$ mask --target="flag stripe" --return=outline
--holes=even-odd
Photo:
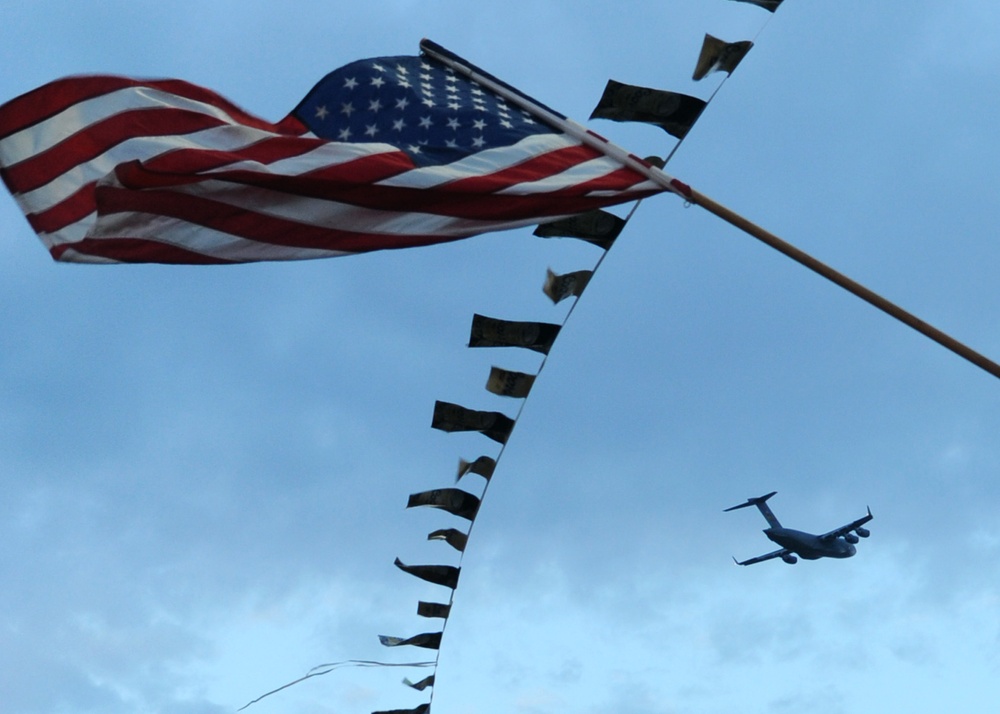
[[[66,78],[52,82],[6,103],[0,116],[0,139],[34,126],[67,110],[86,104],[88,100],[97,99],[112,113],[121,108],[120,99],[113,94],[121,90],[130,90],[139,96],[158,97],[168,106],[184,106],[185,100],[192,100],[213,111],[223,111],[235,122],[251,127],[274,130],[275,125],[250,114],[220,95],[208,89],[180,80],[173,79],[157,80],[140,80],[122,77],[96,75]]]
[[[76,192],[81,185],[95,181],[113,171],[118,164],[133,160],[149,160],[158,156],[169,156],[172,152],[187,149],[194,151],[215,150],[237,152],[275,135],[254,129],[230,126],[223,126],[185,136],[149,137],[130,138],[99,156],[83,161],[61,174],[52,174],[48,183],[33,190],[26,191],[12,183],[5,172],[5,180],[25,212],[39,212],[51,207]]]
[[[87,127],[86,133],[78,132],[52,147],[41,152],[29,162],[21,162],[7,168],[7,181],[20,192],[33,190],[51,181],[53,177],[104,154],[113,147],[122,142],[125,136],[138,137],[161,137],[191,133],[223,125],[222,120],[202,114],[172,109],[146,109],[141,111],[119,114]]]

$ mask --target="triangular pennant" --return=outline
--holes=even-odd
[[[472,494],[456,488],[443,488],[412,494],[408,498],[407,508],[422,506],[432,507],[441,509],[460,517],[470,520],[474,519],[480,504],[480,499]]]
[[[373,712],[371,714],[427,714],[430,707],[429,702],[412,709],[405,709],[385,710]]]
[[[554,273],[551,269],[547,269],[546,280],[542,290],[555,304],[570,296],[578,297],[582,294],[593,274],[592,270],[583,270],[559,275]]]
[[[547,355],[560,330],[560,325],[548,323],[513,321],[498,319],[475,314],[472,323],[469,347],[522,347]]]
[[[442,636],[442,632],[435,632],[431,633],[423,633],[407,638],[403,638],[380,635],[378,636],[381,644],[388,647],[407,646],[407,645],[436,650],[439,649]]]
[[[487,381],[486,389],[492,393],[503,396],[526,399],[535,380],[535,375],[514,371],[506,370],[493,366]]]
[[[467,543],[468,535],[463,532],[453,528],[434,531],[428,535],[428,540],[443,540],[460,552],[464,552]]]
[[[408,678],[404,678],[403,683],[407,686],[419,691],[422,691],[434,685],[435,675],[432,674],[417,682],[411,682]]]
[[[460,459],[456,480],[457,481],[467,474],[472,473],[482,476],[487,480],[491,479],[496,467],[496,460],[490,457],[483,455],[471,462],[464,459]]]
[[[456,588],[460,572],[460,568],[454,566],[438,565],[416,565],[410,566],[401,562],[399,558],[395,558],[394,564],[400,569],[425,581],[444,586],[452,589]]]
[[[773,13],[776,10],[783,0],[735,0],[737,1],[756,5],[765,9]]]
[[[729,43],[706,33],[693,76],[694,81],[700,80],[708,74],[715,71],[724,71],[730,75],[753,46],[752,41],[741,41]]]
[[[471,410],[456,404],[440,401],[435,403],[432,421],[432,428],[448,432],[477,431],[502,444],[506,443],[514,426],[514,420],[499,412]]]
[[[622,122],[634,121],[652,124],[660,127],[673,136],[683,139],[697,120],[706,105],[706,101],[687,95],[621,83],[614,80],[609,80],[601,99],[590,118],[602,118]]]
[[[621,232],[625,225],[625,220],[607,211],[597,209],[551,222],[540,224],[535,230],[533,235],[546,238],[555,237],[567,237],[581,239],[608,250]]]
[[[422,617],[431,618],[439,618],[446,619],[450,613],[450,604],[419,601],[417,607],[417,615]]]

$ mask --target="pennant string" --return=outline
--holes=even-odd
[[[579,295],[570,304],[560,324],[560,333],[571,317],[583,295]],[[705,102],[706,110],[722,88],[732,75],[727,72]],[[610,245],[607,249],[602,250],[592,269],[591,280],[603,263],[610,249]],[[684,141],[686,136],[677,141],[663,161],[665,165],[672,159]],[[518,422],[529,399],[523,397],[513,418],[514,427]],[[755,44],[773,17],[773,12],[769,14],[752,39]],[[624,219],[627,224],[643,202],[642,198],[633,203]],[[547,364],[550,352],[545,352],[542,357],[535,375],[537,380]],[[495,468],[498,468],[508,445],[509,441],[502,443],[495,459]],[[481,502],[485,499],[488,489],[494,479],[486,479],[479,497]],[[451,590],[448,603],[449,612],[453,604],[457,588]],[[476,521],[472,520],[466,533],[466,539],[470,539]],[[434,689],[432,686],[428,703],[429,709],[433,710]],[[449,620],[445,617],[441,629],[441,635],[443,639]],[[434,672],[436,673],[440,655],[440,649],[435,653]],[[459,567],[461,567],[467,550],[463,549],[459,555]]]

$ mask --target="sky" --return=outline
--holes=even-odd
[[[662,714],[995,711],[1000,698],[1000,387],[998,380],[697,207],[665,194],[642,203],[576,306],[521,413],[474,526],[440,653],[434,704],[435,714]],[[457,564],[454,551],[425,534],[463,523],[445,512],[404,509],[408,493],[452,485],[458,459],[496,454],[496,445],[478,434],[446,434],[429,428],[435,399],[514,414],[521,405],[483,390],[490,365],[535,371],[538,355],[466,348],[472,314],[560,323],[570,305],[553,306],[540,290],[546,272],[591,269],[602,251],[579,241],[535,238],[527,228],[439,246],[318,261],[217,267],[59,265],[50,260],[9,195],[0,198],[0,685],[4,710],[21,714],[223,714],[325,663],[356,659],[406,662],[427,659],[426,650],[381,647],[377,634],[409,636],[435,627],[414,614],[417,600],[442,600],[448,592],[398,571],[392,562]],[[586,120],[609,79],[714,98],[666,170],[993,359],[1000,359],[996,177],[1000,8],[986,1],[883,3],[786,1],[775,14],[731,0],[501,3],[442,0],[283,4],[248,2],[7,3],[0,11],[0,102],[64,75],[95,72],[184,79],[209,87],[264,118],[280,120],[326,72],[360,58],[416,53],[422,36],[432,39],[573,118]],[[249,713],[356,714],[417,706],[428,698],[399,684],[426,669],[342,669],[304,682],[252,705]],[[732,562],[772,550],[756,510],[722,510],[773,489],[771,505],[783,524],[821,533],[873,511],[872,533],[852,559],[736,567]],[[731,78],[689,79],[704,33],[757,44]],[[669,153],[676,141],[655,127],[594,120],[587,125],[641,156]],[[479,494],[483,480],[471,475],[462,485]]]

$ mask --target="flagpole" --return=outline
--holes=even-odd
[[[878,294],[717,202],[690,187],[684,197],[691,203],[699,206],[844,289],[934,341],[995,377],[1000,378],[1000,365]]]
[[[540,105],[529,97],[435,43],[425,39],[420,42],[421,50],[431,57],[490,90],[519,107],[594,149],[634,170],[664,188],[681,196],[688,202],[699,206],[799,263],[934,341],[1000,380],[1000,365],[850,278],[687,185],[574,121]]]

